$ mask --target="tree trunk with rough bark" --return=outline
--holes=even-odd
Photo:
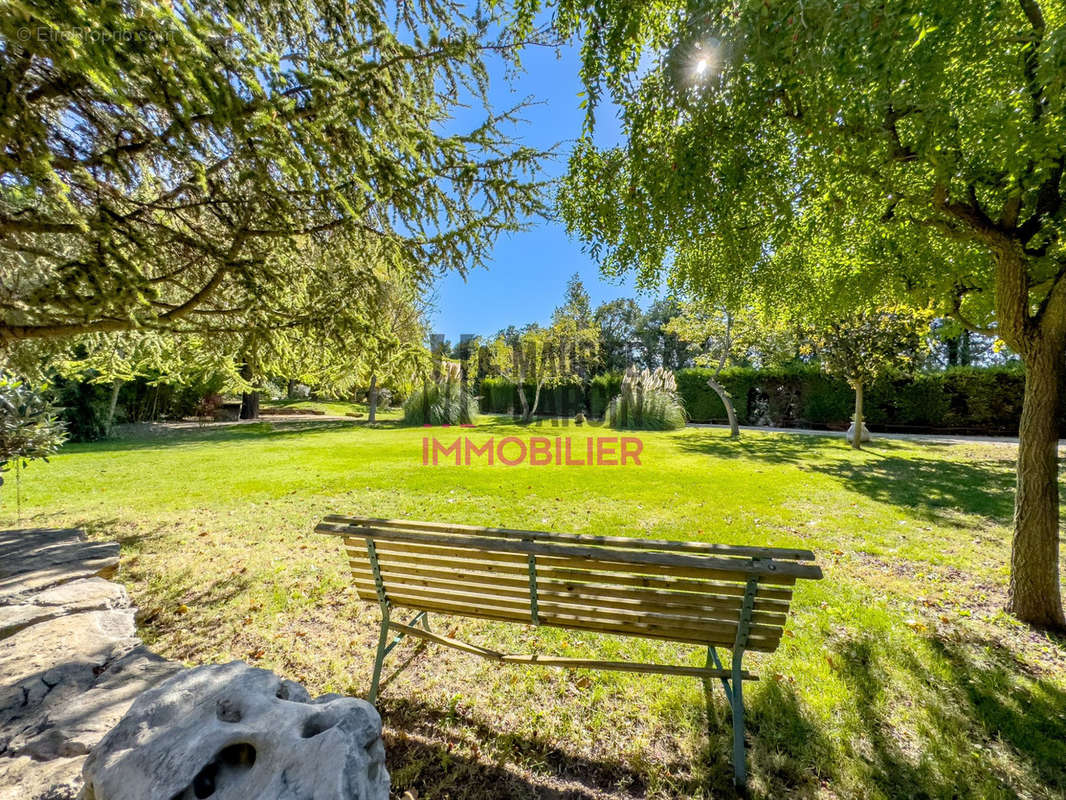
[[[259,392],[254,390],[250,392],[243,392],[241,406],[239,416],[240,419],[259,419],[259,405],[260,397]],[[250,382],[254,379],[254,375],[252,366],[246,358],[241,365],[240,371],[240,375],[243,380]]]
[[[372,423],[376,422],[376,412],[378,400],[377,375],[372,373],[367,397],[368,403],[368,422]]]
[[[1010,583],[1007,610],[1021,620],[1042,628],[1066,630],[1061,595],[1059,559],[1060,520],[1058,470],[1058,416],[1064,356],[1061,348],[1037,344],[1027,356],[1024,400],[1019,429],[1019,443]]]
[[[726,389],[713,378],[707,380],[707,384],[718,396],[721,400],[725,408],[730,428],[730,434],[731,438],[739,438],[740,432],[732,397]]]

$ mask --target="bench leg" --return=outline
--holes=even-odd
[[[741,658],[734,654],[732,667],[731,690],[730,702],[732,710],[734,778],[735,785],[740,789],[746,784],[746,757],[744,744],[745,738],[745,719],[743,701],[743,681],[741,677]]]
[[[389,626],[389,612],[387,606],[382,606],[382,618],[378,644],[373,671],[370,691],[368,696],[368,700],[373,706],[376,702],[378,691],[384,660],[387,650],[387,645]]]

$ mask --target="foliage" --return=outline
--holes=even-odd
[[[680,304],[679,314],[668,322],[664,329],[688,345],[692,361],[696,367],[724,368],[728,366],[779,366],[796,360],[800,352],[802,338],[798,330],[756,307],[748,306],[733,309],[688,299]]]
[[[107,424],[110,402],[110,391],[106,385],[88,380],[69,379],[59,376],[54,379],[51,393],[57,406],[57,416],[65,423],[70,440],[77,442],[94,441],[103,438],[107,435]]]
[[[640,354],[636,352],[637,332],[643,316],[641,309],[632,298],[620,298],[601,304],[595,311],[594,320],[599,329],[600,353],[600,365],[604,371],[620,373],[639,358]]]
[[[929,326],[928,315],[903,307],[864,311],[843,316],[827,321],[810,332],[810,342],[825,372],[843,377],[853,388],[860,388],[871,383],[888,370],[904,371],[915,368],[928,352],[927,337]]]
[[[106,0],[100,3],[18,4],[0,22],[0,81],[6,87],[1,115],[0,243],[6,253],[0,286],[0,340],[59,337],[88,333],[161,329],[211,333],[276,329],[343,306],[323,303],[365,282],[367,267],[384,262],[420,280],[439,269],[464,271],[482,263],[499,233],[522,228],[540,209],[538,189],[530,177],[542,154],[514,143],[507,133],[519,109],[492,110],[487,103],[486,51],[511,62],[515,43],[488,10],[469,11],[458,1],[404,3],[393,11],[372,0],[183,4]],[[339,253],[331,272],[306,270],[308,248]],[[481,110],[469,131],[454,123],[455,111]]]
[[[0,470],[7,470],[13,461],[18,472],[31,461],[40,459],[45,461],[60,448],[67,438],[65,427],[56,417],[56,410],[47,400],[44,393],[31,387],[24,381],[9,374],[0,373]]]
[[[589,385],[589,414],[591,418],[598,419],[604,418],[610,401],[621,393],[622,373],[612,372],[594,376]]]
[[[534,417],[540,405],[541,393],[545,387],[568,385],[587,380],[590,376],[589,369],[595,364],[598,333],[589,316],[587,321],[557,312],[551,327],[530,326],[512,337],[500,335],[488,348],[494,372],[516,388],[523,419],[528,422]],[[531,403],[526,390],[527,383],[533,386],[533,395]]]
[[[889,3],[813,0],[800,5],[766,0],[715,0],[697,4],[668,0],[557,0],[558,29],[581,41],[590,128],[605,94],[620,108],[624,144],[600,150],[588,134],[574,152],[560,197],[561,215],[612,275],[636,270],[639,284],[654,285],[666,273],[671,287],[726,301],[751,293],[808,321],[886,299],[933,306],[969,328],[1001,338],[1026,363],[1029,398],[1021,424],[1013,575],[1007,608],[1022,620],[1041,627],[1066,630],[1059,571],[1060,518],[1054,417],[1066,364],[1066,11],[1057,0],[905,0]],[[525,1],[521,11],[528,20],[540,3]]]
[[[612,428],[654,430],[672,430],[684,427],[686,416],[677,394],[677,386],[673,373],[660,367],[652,371],[647,369],[639,370],[635,367],[630,367],[623,376],[619,395],[612,400],[607,409],[607,421]]]
[[[889,428],[927,432],[950,430],[957,432],[1016,435],[1021,412],[1025,373],[1017,367],[959,368],[909,375],[887,372],[866,389],[865,418],[871,424]],[[726,368],[717,379],[732,393],[737,413],[743,424],[755,425],[764,420],[775,426],[844,428],[851,417],[854,391],[845,380],[829,376],[817,366],[801,365],[772,369]],[[726,417],[719,397],[707,387],[706,380],[714,373],[707,369],[691,369],[677,372],[678,391],[690,420],[697,422],[722,422]],[[1066,408],[1060,414],[1060,429],[1066,434]]]
[[[468,390],[457,364],[451,364],[444,371],[439,380],[426,382],[410,394],[403,406],[403,423],[409,425],[449,425],[470,424],[476,419],[478,411],[476,400]]]

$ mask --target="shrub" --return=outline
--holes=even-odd
[[[598,419],[605,417],[610,400],[620,394],[623,375],[615,373],[606,373],[594,376],[590,382],[589,391],[589,417]]]
[[[427,383],[412,392],[405,402],[403,408],[403,420],[406,425],[437,425],[470,424],[476,419],[478,411],[476,399],[470,394],[459,378],[458,372],[449,369],[440,381]]]
[[[55,409],[42,394],[19,379],[0,373],[0,471],[6,471],[13,461],[18,481],[22,470],[31,460],[42,459],[47,461],[48,456],[56,452],[67,438],[65,427],[55,416]],[[21,497],[18,493],[19,516],[21,517]]]
[[[107,423],[110,406],[111,387],[103,384],[68,379],[57,377],[54,381],[52,394],[57,407],[58,416],[66,425],[70,440],[78,442],[94,441],[107,436]]]
[[[620,394],[612,400],[607,409],[608,424],[614,428],[653,430],[673,430],[685,426],[685,412],[678,398],[675,378],[670,371],[658,367],[653,373],[648,370],[639,371],[634,367],[630,367],[622,378]]]

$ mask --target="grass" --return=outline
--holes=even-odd
[[[641,467],[421,466],[422,429],[323,422],[185,430],[170,437],[68,446],[47,465],[33,464],[24,476],[24,526],[76,525],[123,544],[122,578],[139,605],[142,635],[158,652],[191,663],[246,659],[303,682],[314,692],[365,693],[376,642],[378,610],[353,598],[337,542],[311,532],[321,515],[337,512],[607,534],[807,547],[817,551],[827,579],[799,587],[785,640],[777,653],[750,659],[762,679],[748,687],[750,795],[760,798],[1050,798],[1066,796],[1066,644],[1029,630],[1001,613],[1006,591],[1014,447],[988,444],[935,445],[883,440],[855,453],[836,438],[747,432],[739,442],[708,428],[645,434]],[[732,796],[728,714],[718,687],[709,718],[701,684],[686,678],[499,667],[459,653],[403,644],[398,661],[411,665],[385,687],[381,702],[394,789],[426,798],[704,798]],[[695,647],[437,617],[436,627],[497,648],[700,664]],[[503,418],[481,420],[471,438],[534,433]],[[585,427],[561,431],[580,438],[600,430]],[[7,490],[3,522],[15,525]]]
[[[282,408],[290,408],[333,416],[344,416],[350,413],[360,413],[365,417],[368,413],[368,407],[366,403],[360,403],[338,400],[278,400],[274,401],[265,401],[261,404],[263,409]],[[384,409],[379,406],[376,416],[381,420],[398,419],[402,411],[399,407]]]

